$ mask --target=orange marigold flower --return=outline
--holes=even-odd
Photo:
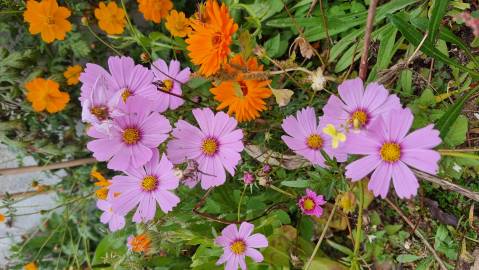
[[[75,85],[79,83],[79,79],[80,75],[83,70],[81,66],[79,65],[75,65],[73,66],[69,66],[65,72],[63,74],[65,78],[66,80],[67,78],[67,84],[70,85]]]
[[[1,223],[5,222],[6,218],[3,214],[0,213],[0,223]]]
[[[56,39],[60,40],[64,40],[66,33],[72,30],[72,25],[67,19],[71,14],[70,10],[65,7],[60,7],[56,0],[43,0],[39,2],[30,0],[27,3],[25,12],[23,13],[24,21],[29,22],[29,32],[33,35],[40,33],[43,41],[50,43]]]
[[[206,16],[208,19],[206,23],[200,20],[193,20],[191,24],[193,28],[193,32],[189,36],[186,42],[188,45],[189,55],[193,63],[200,66],[199,73],[203,75],[208,76],[215,74],[227,60],[227,57],[230,52],[230,46],[232,42],[232,35],[237,31],[238,27],[230,16],[227,7],[224,3],[220,7],[217,0],[208,0],[206,4]]]
[[[127,245],[129,249],[130,250],[136,252],[142,252],[147,253],[149,250],[151,245],[151,241],[150,237],[146,234],[139,234],[141,235],[133,236],[129,236],[128,239]]]
[[[235,75],[235,80],[222,81],[218,86],[214,87],[210,90],[214,95],[216,100],[220,102],[220,104],[217,108],[218,111],[228,107],[228,114],[230,115],[235,114],[235,118],[240,122],[252,120],[260,116],[259,112],[266,110],[266,103],[264,100],[272,95],[272,91],[268,86],[270,82],[269,80],[264,81],[248,79],[244,78],[244,72],[258,71],[262,71],[263,67],[257,63],[256,58],[251,58],[246,61],[239,55],[236,55],[225,68],[230,73]]]
[[[41,78],[37,78],[25,84],[25,88],[28,90],[27,95],[27,100],[31,102],[33,108],[35,112],[40,112],[46,109],[50,113],[55,113],[63,110],[70,99],[69,94],[65,92],[61,92],[59,89],[59,84],[52,80],[48,80]]]
[[[100,187],[100,189],[96,190],[95,193],[98,199],[102,200],[106,200],[108,196],[109,188],[108,188],[111,184],[102,174],[95,169],[94,168],[91,172],[90,176],[94,178],[98,181],[94,185]]]
[[[23,269],[26,270],[36,270],[38,269],[37,265],[33,262],[31,262],[29,263],[25,265],[24,265]]]
[[[126,15],[123,9],[118,7],[115,2],[109,2],[106,6],[104,2],[100,2],[99,7],[94,10],[95,16],[98,20],[99,27],[108,34],[111,35],[119,34],[123,33],[126,23]]]
[[[173,4],[171,0],[138,0],[139,8],[140,12],[143,14],[145,19],[156,23],[160,23],[162,19],[163,18],[167,16],[169,11],[173,8]]]
[[[167,29],[173,36],[178,37],[184,37],[190,34],[192,30],[190,26],[190,21],[187,17],[186,19],[184,12],[179,12],[175,10],[172,10],[166,19],[166,21],[165,25]]]

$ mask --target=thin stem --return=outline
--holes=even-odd
[[[359,77],[364,81],[366,80],[368,67],[368,57],[371,38],[371,34],[373,29],[374,23],[374,19],[378,2],[378,0],[371,0],[370,5],[368,10],[368,14],[366,26],[366,31],[364,39],[364,50],[360,62]]]
[[[350,269],[358,269],[360,268],[357,261],[361,240],[362,224],[363,217],[364,195],[363,181],[360,181],[359,184],[360,191],[359,196],[360,197],[358,218],[357,221],[355,238],[354,245],[354,251]]]
[[[326,61],[324,62],[328,63],[330,54],[330,50],[332,46],[333,42],[330,36],[328,28],[328,23],[324,12],[323,1],[324,0],[319,0],[321,15],[323,23],[323,27],[324,27],[327,38],[328,44],[328,48],[327,52]]]
[[[313,252],[308,260],[307,264],[305,266],[304,270],[308,270],[310,267],[314,258],[316,255],[319,249],[327,231],[334,215],[337,207],[337,201],[334,205],[332,210],[329,216],[324,229],[323,230],[321,235],[313,251]]]
[[[241,207],[242,202],[247,186],[248,185],[244,185],[244,188],[241,194],[240,199],[238,204],[237,217],[237,221],[240,221],[240,217]]]
[[[283,190],[280,188],[273,185],[269,185],[270,188],[278,192],[288,196],[292,198],[296,198],[296,196],[288,192]]]
[[[112,50],[118,55],[122,56],[123,54],[116,49],[110,44],[98,36],[89,25],[86,25],[86,26],[91,34],[102,43],[106,46]]]

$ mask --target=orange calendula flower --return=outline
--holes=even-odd
[[[134,252],[141,252],[146,253],[149,251],[151,244],[151,240],[149,236],[145,234],[139,234],[141,235],[133,236],[129,236],[128,239],[127,243],[128,249]]]
[[[220,8],[217,0],[208,0],[206,4],[206,23],[199,19],[192,21],[193,32],[189,36],[186,42],[188,45],[189,55],[193,63],[200,66],[199,73],[203,75],[208,76],[215,74],[227,60],[227,57],[230,52],[230,46],[232,42],[232,35],[237,31],[238,26],[229,15],[227,6],[223,3]],[[200,17],[204,17],[202,14]]]
[[[104,2],[100,2],[99,7],[94,10],[95,17],[98,19],[99,27],[108,34],[111,35],[119,34],[123,33],[126,23],[126,15],[123,9],[118,7],[115,2],[110,2],[106,5]]]
[[[184,13],[174,10],[170,12],[170,13],[166,19],[166,21],[165,25],[167,29],[173,36],[178,37],[184,37],[190,34],[192,30],[190,26],[190,19],[186,18]]]
[[[83,70],[81,66],[79,65],[75,65],[73,66],[69,66],[65,72],[63,74],[65,78],[66,80],[67,78],[67,84],[70,85],[75,85],[79,83],[79,79],[80,75]]]
[[[41,78],[37,78],[25,84],[25,88],[28,90],[27,95],[27,100],[31,102],[33,107],[34,111],[39,112],[46,110],[50,113],[55,113],[63,110],[70,99],[69,94],[65,92],[61,92],[59,89],[59,84],[52,80],[48,80]]]
[[[23,13],[24,21],[29,22],[29,32],[34,35],[40,33],[43,41],[50,43],[56,39],[60,40],[64,40],[66,33],[72,30],[72,25],[67,19],[71,14],[70,10],[65,7],[60,7],[56,0],[43,0],[39,2],[30,0],[27,3],[25,12]]]
[[[100,187],[100,189],[96,190],[95,193],[98,199],[102,200],[106,200],[108,195],[109,189],[108,187],[111,185],[110,181],[107,180],[101,173],[94,169],[95,170],[92,170],[90,175],[98,181],[94,185]]]
[[[0,223],[1,223],[5,222],[6,218],[3,214],[0,213]]]
[[[264,100],[272,95],[272,91],[267,85],[271,82],[267,80],[254,80],[245,78],[243,72],[262,71],[263,69],[262,65],[259,66],[255,58],[249,58],[246,62],[240,55],[236,55],[225,68],[230,73],[235,74],[235,80],[222,81],[218,86],[214,87],[210,90],[214,95],[216,100],[220,102],[220,104],[217,108],[218,111],[228,107],[228,114],[230,115],[235,114],[235,118],[240,122],[252,120],[260,116],[259,112],[266,110],[266,103]]]
[[[162,19],[163,18],[167,16],[169,11],[173,8],[173,4],[171,0],[138,0],[139,8],[140,12],[143,14],[145,19],[156,23],[160,23]]]
[[[37,265],[33,262],[31,262],[29,263],[25,265],[24,265],[23,269],[26,270],[36,270],[38,269]]]

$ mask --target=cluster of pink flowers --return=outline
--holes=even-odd
[[[174,165],[187,164],[186,171],[191,170],[198,174],[196,178],[183,178],[184,184],[192,188],[200,181],[202,190],[225,184],[227,173],[234,176],[243,150],[243,131],[237,127],[237,121],[223,112],[214,113],[210,108],[193,108],[192,113],[197,125],[181,120],[172,125],[162,113],[168,110],[175,110],[183,104],[182,85],[188,82],[190,74],[189,68],[181,69],[180,62],[173,60],[169,64],[160,59],[153,62],[150,69],[136,64],[130,57],[110,57],[108,61],[109,71],[95,64],[89,64],[79,78],[83,84],[81,90],[82,120],[90,125],[86,133],[93,139],[86,146],[97,160],[107,162],[107,168],[121,172],[112,179],[106,199],[97,201],[97,207],[103,211],[101,222],[108,223],[111,231],[122,229],[125,225],[125,216],[132,211],[132,221],[136,223],[148,222],[154,219],[158,206],[164,214],[172,211],[181,201],[175,192],[181,182],[174,170]],[[415,195],[419,186],[418,181],[410,167],[433,174],[437,173],[440,156],[433,148],[441,143],[439,132],[430,125],[408,134],[413,122],[413,115],[409,109],[403,109],[398,97],[376,83],[369,84],[365,89],[360,78],[343,82],[338,88],[339,96],[332,95],[323,109],[324,114],[318,118],[314,109],[310,107],[299,110],[295,116],[289,116],[283,120],[282,127],[286,134],[281,137],[288,147],[315,165],[327,168],[329,159],[345,163],[352,154],[364,156],[346,165],[346,176],[353,181],[361,180],[372,172],[369,188],[377,196],[386,197],[392,180],[396,192],[400,198],[409,198]],[[215,242],[225,250],[217,264],[225,264],[226,269],[246,268],[245,255],[257,262],[263,261],[263,256],[255,248],[267,247],[268,242],[263,234],[252,234],[254,225],[243,221],[238,231],[236,225],[228,225]],[[312,190],[307,189],[305,195],[298,199],[297,205],[304,214],[319,217],[323,214],[322,206],[327,202]],[[244,185],[252,185],[256,179],[253,173],[244,171],[243,176]],[[262,170],[267,173],[272,170],[269,165]]]

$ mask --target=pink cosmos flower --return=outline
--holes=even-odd
[[[304,214],[318,217],[318,218],[322,215],[323,211],[322,205],[326,204],[326,200],[325,202],[323,195],[318,195],[313,191],[309,189],[306,189],[306,195],[302,196],[299,200],[298,205]]]
[[[386,113],[393,109],[402,109],[399,98],[395,95],[390,95],[383,85],[372,83],[368,84],[365,90],[364,89],[362,80],[359,78],[347,80],[338,86],[338,90],[340,98],[334,95],[330,96],[329,100],[323,108],[324,115],[321,121],[327,124],[332,124],[338,128],[343,127],[353,127],[357,129],[367,129],[374,120],[383,113]]]
[[[159,93],[153,83],[154,75],[149,69],[144,67],[141,65],[135,65],[134,60],[129,57],[112,56],[108,58],[109,73],[100,66],[93,64],[88,64],[84,72],[80,76],[80,80],[83,84],[82,86],[81,101],[88,98],[98,77],[103,76],[107,81],[108,88],[112,90],[115,94],[121,97],[124,102],[128,97],[137,95],[156,102],[159,98]]]
[[[159,87],[164,91],[170,92],[177,95],[182,95],[182,91],[181,86],[187,82],[188,82],[191,72],[189,68],[186,68],[180,71],[180,62],[176,60],[172,60],[168,66],[164,60],[158,59],[152,64],[151,69],[153,71],[154,75],[155,84]],[[184,100],[180,98],[163,92],[159,92],[159,98],[157,110],[160,112],[166,111],[168,109],[174,110],[184,104]]]
[[[282,136],[282,140],[296,153],[304,157],[313,164],[325,167],[325,160],[320,151],[323,150],[331,157],[335,157],[340,162],[346,161],[347,155],[342,151],[342,147],[335,149],[332,148],[331,136],[325,136],[322,131],[325,126],[321,120],[318,125],[318,119],[313,108],[307,106],[307,108],[297,111],[296,116],[289,116],[283,120],[282,127],[287,134]]]
[[[215,240],[216,244],[223,247],[224,252],[216,264],[219,265],[226,262],[225,270],[237,270],[240,266],[243,270],[247,269],[245,260],[245,256],[251,257],[256,262],[262,262],[264,258],[262,254],[254,248],[263,248],[268,246],[268,242],[266,238],[263,234],[258,233],[251,235],[254,229],[254,225],[247,222],[242,222],[238,231],[236,224],[231,224],[224,228],[221,236],[218,236]]]
[[[92,151],[95,158],[100,161],[108,161],[108,168],[123,171],[129,168],[137,168],[143,165],[151,159],[152,155],[152,151],[168,138],[168,134],[172,129],[168,120],[163,116],[156,112],[152,112],[152,104],[140,96],[133,98],[129,98],[124,107],[126,111],[131,113],[116,117],[112,121],[111,126],[108,131],[96,126],[91,127],[86,133],[95,139],[87,144],[87,148]]]
[[[225,169],[232,175],[234,175],[236,167],[241,158],[240,153],[244,147],[242,140],[243,134],[242,129],[236,129],[237,125],[237,121],[223,112],[213,113],[211,109],[206,108],[204,109],[194,109],[193,114],[199,124],[200,129],[182,120],[178,121],[175,128],[172,133],[174,139],[169,142],[167,148],[168,157],[175,164],[183,163],[188,160],[195,160],[198,164],[198,169],[202,188],[207,189],[213,186],[218,186],[223,184],[226,179]]]
[[[106,224],[108,223],[110,231],[114,232],[124,228],[125,224],[125,219],[123,215],[120,215],[115,212],[113,212],[112,207],[112,203],[111,203],[113,199],[112,193],[110,193],[107,199],[108,200],[98,200],[96,205],[98,209],[104,211],[100,218],[101,223]]]
[[[171,211],[181,200],[171,191],[178,187],[179,183],[179,179],[175,176],[172,163],[167,159],[166,155],[162,155],[161,160],[158,151],[154,149],[152,159],[141,168],[125,170],[126,175],[118,176],[113,177],[110,189],[113,192],[120,192],[121,194],[113,200],[113,211],[122,215],[125,215],[137,206],[137,209],[133,217],[133,221],[137,223],[146,222],[154,218],[157,204],[164,213]]]
[[[398,109],[380,117],[372,124],[368,131],[352,138],[348,143],[350,152],[354,154],[366,155],[366,156],[349,164],[346,168],[346,176],[354,181],[360,180],[373,171],[369,185],[369,189],[372,190],[375,196],[386,197],[389,189],[391,178],[396,192],[400,198],[410,198],[416,195],[419,184],[416,177],[408,166],[410,166],[431,174],[436,174],[438,170],[438,162],[440,159],[440,154],[432,149],[441,143],[438,131],[434,129],[432,124],[417,130],[407,135],[413,122],[413,115],[409,109]]]
[[[82,121],[93,124],[99,124],[107,122],[112,115],[113,110],[118,103],[118,98],[114,98],[114,93],[109,87],[108,82],[106,77],[102,76],[98,76],[95,82],[92,86],[89,92],[89,96],[83,99],[82,103]]]

